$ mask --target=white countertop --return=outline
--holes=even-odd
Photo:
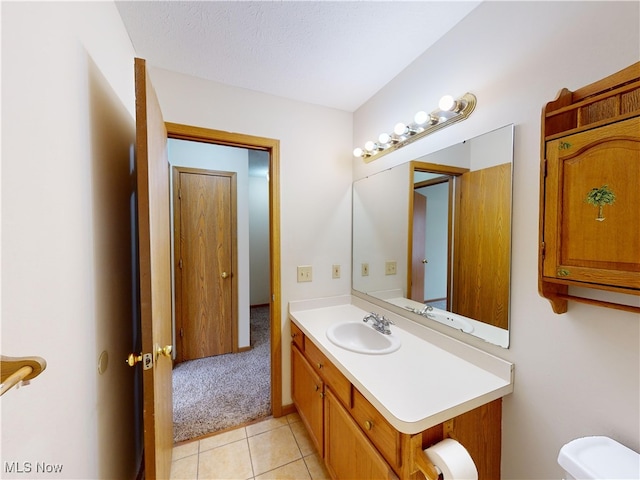
[[[508,394],[513,391],[513,364],[358,298],[350,295],[289,303],[289,317],[305,333],[351,382],[380,412],[396,429],[403,433],[414,434]],[[370,355],[349,351],[330,342],[325,333],[331,325],[348,321],[361,321],[369,311],[384,314],[396,324],[391,326],[392,335],[398,337],[402,345],[396,352],[380,355]]]

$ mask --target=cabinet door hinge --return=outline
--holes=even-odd
[[[541,250],[540,248],[541,258],[544,259],[545,257],[546,249],[546,245],[544,241],[542,242],[541,243]]]
[[[178,199],[179,199],[183,198],[181,196],[181,188],[178,188]]]
[[[183,338],[184,336],[184,329],[182,328],[180,328],[180,337]]]
[[[183,263],[182,259],[179,259],[178,265],[179,269],[182,269],[183,267]]]
[[[546,158],[544,158],[542,162],[542,171],[541,173],[544,179],[547,175],[547,165],[548,163]]]

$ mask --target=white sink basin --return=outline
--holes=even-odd
[[[326,333],[327,337],[331,342],[340,347],[357,353],[374,354],[386,354],[391,353],[399,349],[401,345],[400,340],[392,334],[388,335],[382,334],[363,322],[346,322],[335,324],[328,328]]]

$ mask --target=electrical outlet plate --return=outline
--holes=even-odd
[[[298,266],[297,269],[297,280],[299,283],[302,282],[311,282],[312,280],[312,267],[310,266]]]
[[[340,277],[340,265],[332,265],[332,278],[335,279],[339,279]]]
[[[396,275],[397,271],[397,262],[395,261],[389,261],[385,263],[385,275]]]
[[[368,276],[369,274],[369,264],[367,263],[362,263],[361,266],[361,276]]]

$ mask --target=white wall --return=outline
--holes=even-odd
[[[249,256],[250,268],[250,305],[257,305],[270,304],[270,272],[269,267],[270,263],[269,214],[269,182],[267,176],[260,171],[253,172],[250,168],[249,175],[249,238],[250,252]],[[252,156],[264,163],[268,162],[268,153],[263,151],[249,150],[249,158],[251,163]]]
[[[594,434],[607,435],[640,452],[640,317],[636,314],[570,302],[568,314],[554,315],[548,302],[537,294],[537,276],[540,128],[542,106],[554,98],[562,87],[575,90],[640,60],[639,2],[484,2],[434,46],[354,114],[354,147],[414,115],[416,110],[433,108],[442,94],[460,95],[469,90],[477,95],[478,105],[470,118],[367,165],[354,159],[355,179],[510,123],[515,123],[515,138],[511,347],[507,351],[469,338],[468,342],[515,363],[515,393],[505,398],[503,410],[503,479],[562,479],[556,460],[561,445],[574,438]]]
[[[10,356],[40,356],[46,359],[48,368],[27,387],[11,390],[2,396],[2,455],[0,467],[2,478],[58,478],[79,479],[135,477],[140,455],[134,389],[134,371],[123,362],[132,348],[132,269],[130,203],[134,186],[130,162],[135,133],[134,122],[133,49],[113,3],[2,2],[2,354]],[[38,473],[36,462],[63,467],[57,475]],[[108,367],[102,376],[96,370],[100,353],[108,353]]]
[[[280,215],[282,311],[277,313],[282,323],[282,339],[289,339],[288,301],[344,294],[350,292],[351,222],[351,161],[352,141],[351,114],[344,112],[223,85],[149,66],[151,77],[159,99],[165,121],[270,138],[280,140]],[[287,342],[283,340],[283,404],[291,404],[290,385],[290,353]],[[297,283],[296,269],[297,265],[313,265],[313,281],[309,283]],[[342,264],[342,275],[340,279],[332,279],[332,264]]]

